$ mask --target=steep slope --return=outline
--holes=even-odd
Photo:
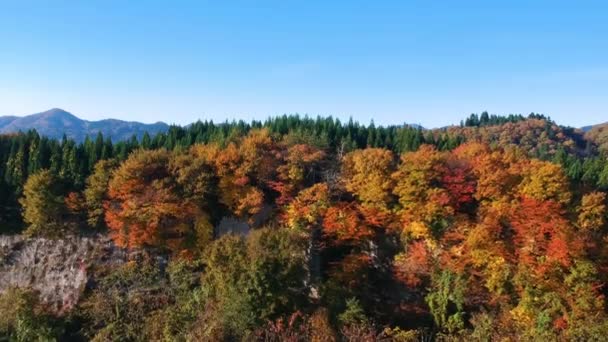
[[[0,235],[0,293],[11,287],[30,287],[39,292],[42,300],[51,305],[54,310],[61,311],[72,308],[78,301],[92,273],[90,268],[94,265],[98,266],[102,264],[115,265],[123,263],[127,256],[126,252],[115,247],[111,241],[103,236],[95,237],[68,237],[56,240],[50,240],[41,238],[25,239],[19,235]]]
[[[22,117],[8,116],[0,117],[0,134],[14,133],[33,129],[37,130],[40,134],[53,138],[60,139],[64,134],[68,137],[80,142],[84,140],[87,135],[93,137],[99,132],[115,141],[124,140],[129,138],[134,134],[140,137],[146,131],[151,135],[168,130],[168,125],[163,123],[145,124],[137,122],[130,122],[112,119],[97,121],[89,121],[80,119],[72,114],[62,109],[55,108],[44,112]]]

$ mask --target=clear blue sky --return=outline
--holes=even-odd
[[[608,5],[600,1],[393,1],[272,1],[9,1],[0,1],[0,115],[25,115],[58,106],[86,119],[115,118],[152,122],[160,120],[181,125],[200,119],[260,119],[285,113],[335,116],[382,124],[410,122],[435,127],[455,123],[472,112],[511,113],[543,112],[563,124],[578,126],[608,121]]]

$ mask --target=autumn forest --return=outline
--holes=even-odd
[[[334,119],[286,116],[255,122],[198,122],[187,127],[172,126],[167,132],[114,142],[100,134],[80,142],[45,138],[34,131],[0,136],[0,233],[55,241],[72,237],[106,237],[127,256],[121,266],[85,265],[94,280],[87,283],[76,306],[56,308],[28,288],[13,288],[0,295],[0,335],[8,340],[181,341],[456,341],[604,340],[608,332],[608,209],[608,136],[603,129],[582,130],[564,127],[541,114],[500,116],[485,113],[472,115],[457,125],[435,130],[407,125],[386,127]]]

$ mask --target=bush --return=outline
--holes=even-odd
[[[60,338],[64,331],[64,326],[63,322],[49,313],[40,301],[37,293],[31,290],[27,289],[10,288],[4,293],[0,295],[0,340],[19,341],[54,341]]]

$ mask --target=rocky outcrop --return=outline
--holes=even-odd
[[[110,238],[104,235],[88,236],[73,236],[60,239],[31,238],[27,239],[20,235],[0,235],[0,294],[12,287],[30,288],[38,292],[42,301],[46,303],[57,312],[64,312],[74,307],[82,296],[87,285],[94,284],[96,275],[96,271],[112,269],[128,260],[135,260],[145,255],[155,258],[162,272],[168,261],[167,256],[155,250],[126,250],[115,246]],[[235,234],[245,236],[250,232],[251,228],[248,222],[234,218],[225,217],[215,229],[215,235],[219,237],[226,234]],[[265,208],[253,218],[253,227],[266,220],[271,211],[269,207]]]
[[[121,263],[126,259],[125,251],[115,247],[109,239],[103,236],[87,237],[70,237],[63,239],[52,240],[42,238],[26,239],[19,235],[5,235],[0,237],[0,293],[11,287],[29,287],[39,292],[41,299],[59,312],[68,310],[76,304],[83,292],[90,277],[89,270],[91,265],[100,263],[104,264]]]
[[[250,233],[251,230],[262,226],[271,216],[274,208],[269,205],[264,205],[259,212],[252,216],[250,221],[228,216],[223,217],[219,223],[215,228],[214,234],[217,238],[227,234],[232,234],[246,236]]]

